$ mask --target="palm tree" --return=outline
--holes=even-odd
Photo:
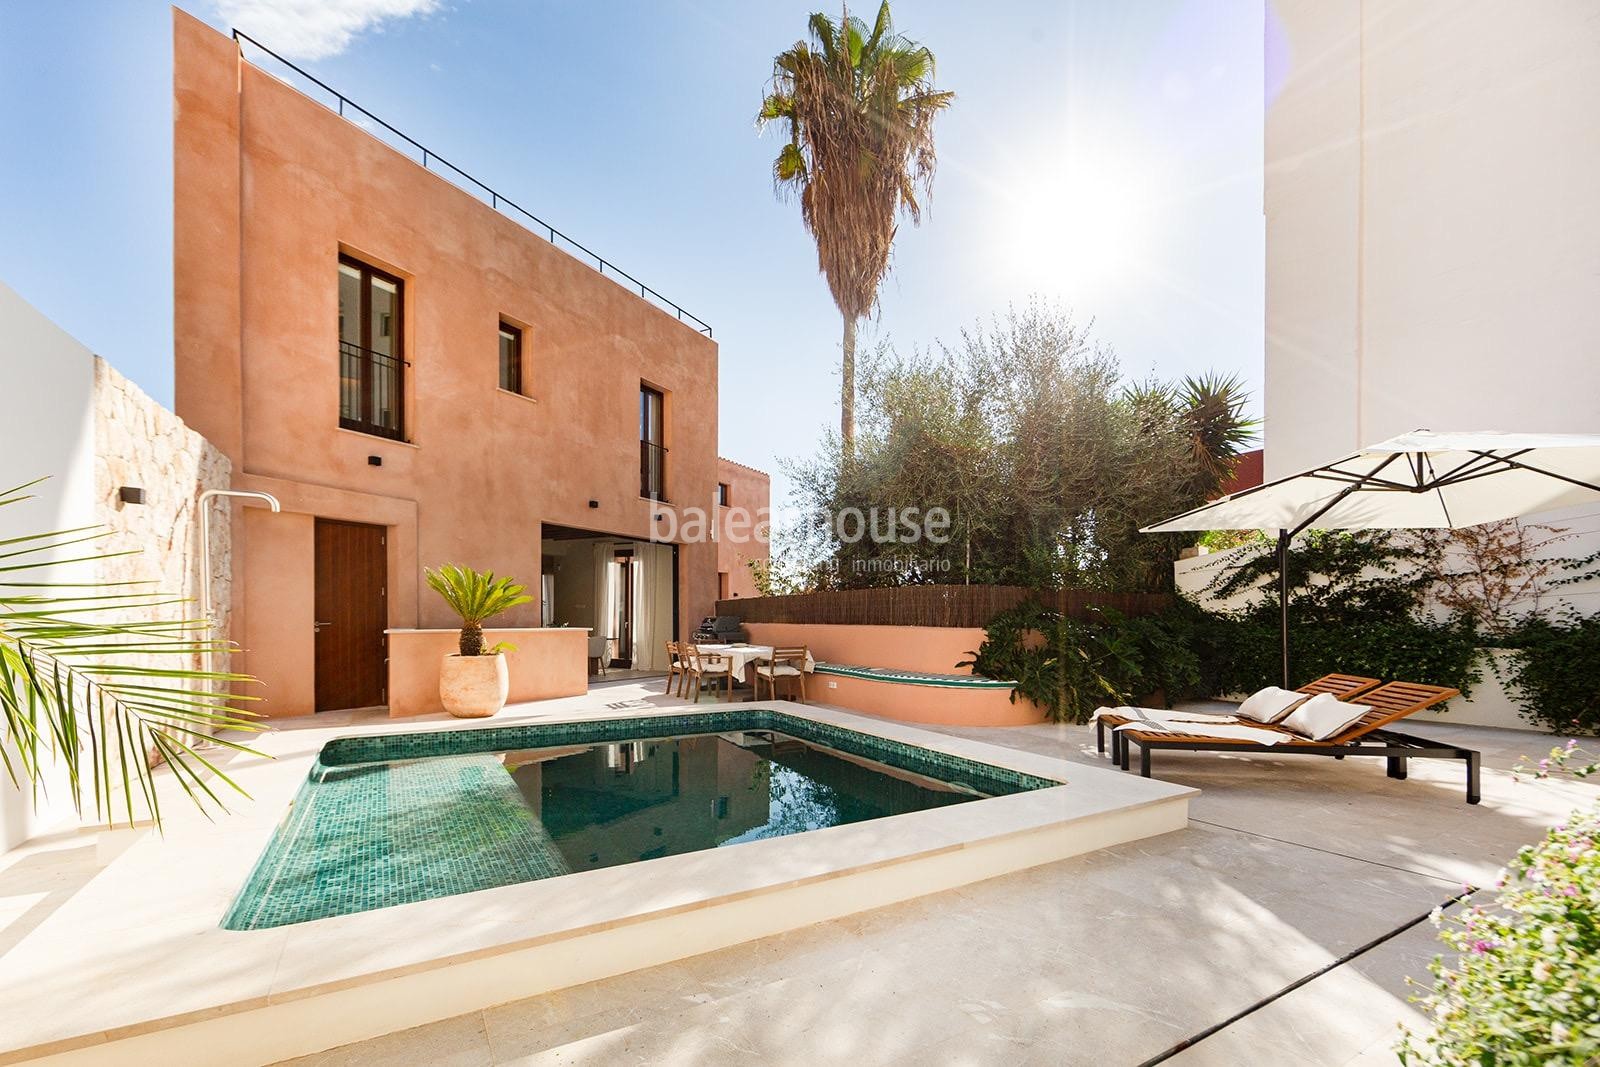
[[[230,683],[253,681],[244,675],[193,669],[186,665],[230,649],[228,642],[212,638],[209,620],[160,620],[152,615],[185,599],[148,591],[144,582],[47,582],[47,569],[89,565],[113,555],[86,548],[109,533],[99,526],[14,537],[0,542],[0,759],[14,786],[29,782],[37,795],[56,766],[65,774],[67,791],[80,814],[85,811],[84,792],[90,792],[95,815],[113,821],[120,806],[130,826],[135,820],[135,793],[158,827],[162,819],[153,764],[161,761],[197,805],[223,804],[207,780],[211,777],[244,794],[202,751],[200,735],[216,731],[260,730],[252,714],[231,705],[244,698],[228,692]],[[33,483],[0,492],[0,508],[27,501]],[[224,735],[206,741],[248,753],[252,750]]]
[[[894,32],[888,1],[884,0],[871,27],[844,11],[838,23],[819,11],[809,17],[810,40],[798,42],[775,58],[772,81],[757,117],[758,126],[785,121],[789,135],[774,164],[774,182],[780,193],[798,193],[803,222],[817,243],[820,270],[843,317],[841,439],[846,458],[853,454],[856,324],[875,307],[879,285],[887,272],[898,216],[903,210],[915,226],[921,222],[920,196],[929,197],[936,163],[932,120],[954,100],[954,93],[933,89],[935,58],[929,49]]]

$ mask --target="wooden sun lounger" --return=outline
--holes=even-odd
[[[1460,759],[1466,764],[1466,798],[1469,805],[1480,802],[1480,753],[1387,729],[1387,725],[1459,695],[1455,688],[1395,681],[1361,694],[1357,702],[1373,709],[1336,736],[1320,741],[1307,740],[1277,725],[1248,724],[1285,733],[1295,739],[1272,745],[1208,736],[1201,732],[1185,734],[1128,730],[1113,734],[1121,768],[1129,769],[1130,745],[1140,746],[1140,774],[1150,777],[1152,750],[1161,749],[1204,751],[1253,752],[1294,755],[1355,756],[1386,757],[1388,777],[1406,779],[1408,758]],[[1196,723],[1197,732],[1205,728]]]
[[[1333,673],[1318,678],[1299,687],[1294,691],[1311,695],[1330,693],[1338,699],[1346,701],[1376,688],[1382,684],[1380,679],[1361,676]],[[1124,717],[1112,715],[1103,716],[1096,720],[1097,752],[1105,754],[1105,735],[1108,727],[1112,728],[1112,760],[1121,764],[1125,770],[1128,765],[1122,751],[1121,735],[1113,729],[1134,720]],[[1257,725],[1246,721],[1245,725]]]

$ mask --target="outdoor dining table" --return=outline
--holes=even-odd
[[[745,681],[747,669],[755,664],[770,661],[774,653],[774,646],[748,644],[697,643],[695,646],[701,654],[718,654],[727,658],[731,663],[734,676],[737,680]],[[808,673],[814,672],[815,662],[808,650],[804,670]]]

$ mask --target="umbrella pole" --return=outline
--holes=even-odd
[[[1291,689],[1289,663],[1288,606],[1289,596],[1288,551],[1291,535],[1288,530],[1279,529],[1277,550],[1279,577],[1281,660],[1282,688]]]

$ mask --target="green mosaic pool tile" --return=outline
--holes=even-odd
[[[772,731],[992,796],[1058,786],[1060,782],[766,708],[744,706],[670,715],[341,738],[327,744],[281,825],[222,923],[227,929],[258,929],[567,874],[567,863],[537,818],[532,818],[516,784],[495,752],[752,731]]]
[[[987,795],[1000,795],[1054,786],[1059,782],[763,708],[738,707],[682,714],[404,734],[374,735],[336,739],[323,748],[322,761],[330,765],[412,759],[477,752],[615,742],[702,733],[773,730],[944,781],[965,785]]]
[[[1010,689],[1015,687],[1015,682],[986,678],[972,675],[944,674],[819,662],[815,668],[815,673],[866,680],[949,688],[974,689]]]
[[[221,925],[228,930],[258,929],[567,874],[565,862],[538,822],[530,819],[519,791],[498,760],[488,755],[457,755],[396,764],[316,765],[285,820]]]

